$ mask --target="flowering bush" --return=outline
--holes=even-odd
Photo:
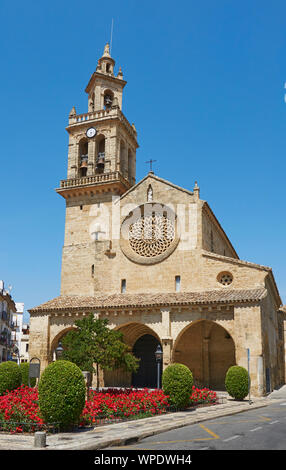
[[[80,426],[90,426],[98,424],[102,420],[133,419],[153,416],[162,414],[172,410],[169,398],[162,390],[148,390],[150,389],[139,390],[130,388],[126,389],[110,389],[99,391],[90,391],[89,396],[85,403],[85,406],[81,414],[80,421]],[[40,429],[45,429],[48,424],[44,421],[39,408],[37,388],[30,388],[23,385],[17,389],[0,396],[0,430],[16,433],[27,432],[33,432]],[[206,388],[200,389],[193,386],[190,401],[191,405],[212,404],[217,403],[217,398],[216,393]]]
[[[210,390],[210,389],[206,388],[200,389],[193,386],[192,389],[192,393],[190,399],[192,405],[207,404],[213,404],[217,403],[217,397],[216,392]]]
[[[169,407],[168,398],[161,389],[152,391],[147,389],[142,390],[130,389],[119,390],[117,389],[109,389],[106,391],[98,392],[94,391],[90,392],[89,398],[82,413],[81,425],[86,425],[96,423],[96,421],[104,418],[113,419],[123,419],[135,417],[146,417],[161,414],[167,411]]]
[[[38,404],[38,393],[37,389],[30,388],[22,385],[21,387],[7,393],[0,397],[0,424],[1,430],[14,432],[33,431],[40,429],[44,424],[44,422],[40,415]]]

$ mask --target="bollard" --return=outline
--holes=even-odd
[[[46,447],[46,432],[35,432],[34,435],[34,447],[41,448]]]

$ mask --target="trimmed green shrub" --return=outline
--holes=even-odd
[[[0,396],[4,394],[7,390],[10,391],[20,387],[22,378],[20,369],[17,363],[12,361],[8,361],[0,364]]]
[[[238,400],[243,400],[248,394],[248,373],[246,369],[240,366],[233,366],[228,369],[225,379],[225,384],[226,390],[230,396]]]
[[[62,430],[67,430],[73,426],[78,424],[79,418],[84,407],[85,403],[85,396],[86,390],[84,378],[82,372],[78,366],[68,361],[62,360],[57,360],[49,365],[44,371],[41,377],[38,388],[39,394],[39,407],[43,418],[46,423],[57,423]]]
[[[188,367],[182,364],[176,364],[176,363],[168,366],[164,371],[162,377],[162,387],[165,394],[169,396],[169,400],[170,404],[175,406],[178,408],[186,408],[190,403],[190,397],[192,393],[193,379],[192,373]]]
[[[26,386],[29,386],[29,363],[27,362],[20,364],[20,368],[22,379],[22,384]],[[30,378],[30,385],[31,387],[35,387],[36,383],[36,378]]]

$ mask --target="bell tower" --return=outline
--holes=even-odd
[[[96,290],[95,273],[97,264],[96,253],[109,246],[110,241],[106,235],[108,227],[99,224],[92,227],[90,214],[96,214],[101,208],[110,206],[113,196],[121,196],[135,184],[136,168],[137,133],[134,124],[131,125],[122,112],[122,102],[123,90],[127,82],[123,78],[121,67],[115,76],[115,60],[110,56],[109,44],[106,44],[102,57],[98,60],[98,64],[87,85],[85,90],[88,96],[88,113],[77,114],[75,107],[71,109],[66,129],[69,135],[67,175],[67,179],[61,180],[60,185],[56,190],[66,201],[65,243],[63,244],[61,295],[93,295]],[[104,232],[104,243],[101,236]]]
[[[74,106],[69,115],[69,123],[67,129],[69,136],[68,169],[66,180],[62,180],[57,192],[65,197],[75,192],[76,187],[88,186],[89,188],[104,184],[115,185],[120,195],[135,184],[136,166],[137,133],[134,124],[131,125],[122,112],[122,100],[123,90],[127,82],[123,80],[123,75],[120,67],[116,77],[114,72],[115,60],[110,56],[108,43],[106,44],[103,55],[99,60],[95,71],[92,75],[85,90],[88,96],[88,113],[76,114]]]

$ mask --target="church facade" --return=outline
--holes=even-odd
[[[30,357],[40,357],[42,369],[54,359],[55,351],[62,337],[73,328],[75,320],[91,313],[100,318],[108,318],[110,327],[122,331],[124,340],[136,356],[141,359],[138,372],[132,375],[121,371],[101,372],[101,386],[156,386],[155,350],[159,344],[163,351],[163,368],[173,362],[183,363],[191,369],[196,385],[222,390],[227,369],[236,364],[247,368],[249,363],[252,395],[263,395],[285,382],[284,314],[281,313],[281,299],[271,268],[241,260],[207,202],[200,198],[200,189],[195,181],[192,190],[185,189],[161,178],[152,171],[136,184],[136,151],[138,147],[136,127],[127,120],[122,111],[122,97],[125,84],[121,68],[115,77],[114,64],[107,45],[85,90],[88,96],[88,113],[78,114],[72,107],[67,128],[69,135],[68,168],[67,179],[62,180],[57,191],[66,201],[65,237],[62,256],[61,290],[60,296],[30,310]]]

